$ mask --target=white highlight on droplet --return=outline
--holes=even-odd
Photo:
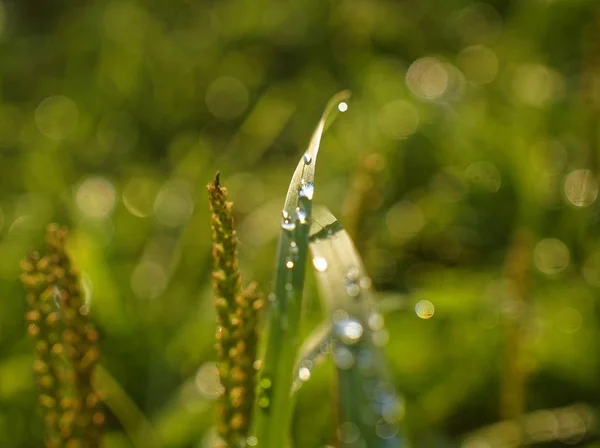
[[[310,370],[306,367],[303,367],[299,369],[298,374],[299,379],[303,381],[308,381],[306,380],[310,379],[311,374]]]
[[[328,267],[328,264],[326,260],[322,257],[317,257],[313,258],[313,265],[317,271],[322,272],[326,271]]]
[[[344,344],[348,345],[352,345],[358,342],[362,336],[364,331],[362,325],[356,319],[348,318],[340,321],[336,324],[337,328],[337,332],[340,339]]]
[[[338,105],[338,110],[343,113],[344,111],[345,113],[348,109],[348,104],[345,102],[340,102]]]

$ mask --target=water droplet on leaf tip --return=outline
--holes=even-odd
[[[338,110],[343,113],[344,111],[345,113],[348,109],[348,104],[345,102],[340,102],[338,105]]]
[[[312,158],[310,154],[309,153],[305,153],[303,156],[303,160],[306,165],[310,165],[312,162]]]

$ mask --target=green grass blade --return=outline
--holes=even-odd
[[[270,296],[268,330],[263,366],[259,379],[258,410],[255,415],[255,435],[258,446],[266,448],[282,448],[287,445],[292,408],[290,397],[294,375],[294,369],[299,342],[298,333],[308,248],[309,225],[312,213],[312,200],[314,189],[315,166],[321,139],[328,118],[334,108],[349,97],[349,92],[344,91],[337,94],[329,101],[311,139],[307,150],[299,162],[291,180],[282,213],[282,226],[279,239],[274,279],[274,291]]]
[[[317,327],[305,340],[300,348],[298,358],[296,363],[293,390],[294,392],[300,388],[302,384],[310,379],[313,369],[325,360],[331,341],[332,334],[330,321],[328,320]]]
[[[387,336],[382,316],[375,308],[371,294],[371,281],[365,273],[364,266],[347,232],[326,208],[316,210],[311,230],[310,249],[321,293],[330,314],[332,323],[332,351],[338,377],[339,413],[340,422],[337,432],[341,447],[367,446],[371,448],[398,448],[406,445],[401,438],[400,429],[402,414],[402,405],[389,379],[383,349]]]

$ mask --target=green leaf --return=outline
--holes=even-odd
[[[332,351],[338,379],[339,413],[340,422],[336,433],[342,447],[362,446],[387,448],[406,446],[400,435],[403,406],[390,381],[383,347],[387,341],[387,333],[382,315],[375,309],[371,292],[371,281],[365,272],[364,265],[347,232],[326,208],[318,208],[315,213],[310,239],[310,250],[322,298],[331,317],[332,339]]]
[[[255,415],[255,435],[258,446],[268,448],[282,448],[288,444],[290,422],[292,413],[292,405],[290,397],[295,372],[294,370],[299,343],[298,332],[308,249],[309,224],[311,219],[316,161],[322,135],[331,112],[343,101],[349,98],[349,92],[345,91],[335,95],[328,103],[310,141],[308,148],[298,163],[289,186],[282,213],[282,224],[278,246],[274,278],[274,291],[270,296],[268,329],[263,367],[259,379],[259,388],[257,400],[258,409]]]

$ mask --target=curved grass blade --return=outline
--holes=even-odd
[[[284,448],[288,442],[290,421],[292,408],[290,398],[294,374],[294,367],[298,345],[298,331],[308,248],[309,225],[312,213],[315,167],[322,134],[331,112],[339,103],[349,98],[349,92],[345,91],[337,94],[329,101],[311,139],[307,150],[299,162],[293,175],[284,204],[274,277],[274,292],[270,295],[269,312],[269,323],[263,367],[259,379],[258,411],[255,415],[255,441],[260,447],[271,448]]]
[[[332,334],[331,325],[328,320],[317,327],[304,342],[300,348],[298,358],[296,363],[293,387],[294,392],[300,388],[302,384],[310,379],[313,369],[324,361],[330,349]]]
[[[310,249],[319,287],[326,306],[330,312],[332,327],[332,353],[338,376],[339,408],[340,423],[336,433],[341,447],[367,446],[371,448],[398,448],[406,446],[400,434],[402,404],[389,379],[383,347],[388,340],[382,315],[376,310],[371,295],[371,280],[366,276],[363,264],[347,232],[326,208],[316,209],[310,237]]]

